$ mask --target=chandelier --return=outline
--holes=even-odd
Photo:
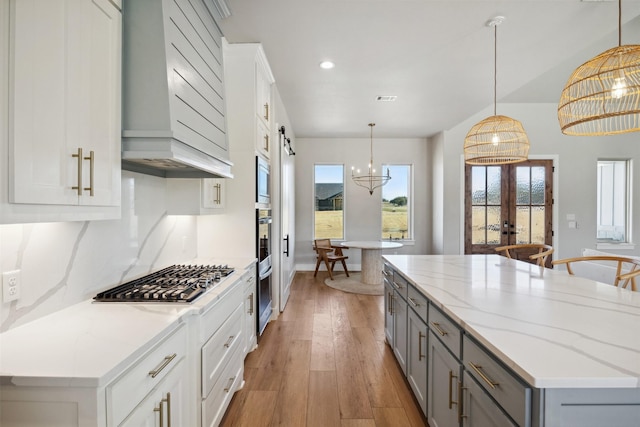
[[[621,0],[618,0],[618,46],[602,53],[577,68],[570,77],[561,94],[558,109],[558,119],[562,133],[569,135],[598,136],[626,133],[640,130],[640,45],[622,45],[621,34]]]
[[[352,171],[352,180],[357,185],[368,189],[370,195],[372,195],[375,189],[386,185],[391,178],[388,167],[386,175],[375,175],[376,171],[373,167],[373,128],[376,123],[370,123],[367,125],[371,128],[370,157],[370,161],[368,167],[368,173],[361,175],[361,171],[352,166],[351,173]]]
[[[502,115],[496,115],[497,69],[497,26],[503,22],[505,18],[500,15],[488,21],[486,25],[494,27],[494,115],[486,118],[473,126],[466,136],[464,143],[464,151],[465,163],[473,165],[491,165],[515,163],[527,160],[529,149],[529,141],[522,125],[518,120]]]

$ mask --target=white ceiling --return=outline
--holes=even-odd
[[[561,91],[573,69],[597,54],[618,44],[618,1],[542,0],[258,0],[226,0],[233,14],[219,23],[229,43],[262,42],[296,137],[369,137],[368,122],[376,122],[375,137],[425,137],[450,128],[493,103],[494,41],[493,28],[485,26],[488,20],[500,14],[507,19],[498,27],[497,92],[498,102],[557,102]],[[640,44],[640,0],[625,0],[622,4],[622,44]],[[331,70],[320,69],[318,65],[322,60],[333,60],[337,66]],[[393,103],[376,101],[377,95],[397,95],[397,100]],[[498,105],[498,114],[509,115],[508,104]]]

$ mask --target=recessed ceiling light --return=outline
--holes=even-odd
[[[335,65],[333,62],[329,61],[324,61],[320,63],[319,66],[324,69],[331,69],[335,67]]]
[[[396,101],[397,97],[398,96],[390,95],[385,95],[383,96],[377,96],[376,99],[377,101],[390,102]]]

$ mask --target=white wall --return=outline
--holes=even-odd
[[[530,156],[558,155],[559,162],[553,178],[558,181],[558,192],[554,196],[559,215],[554,228],[559,246],[556,259],[580,255],[582,248],[596,248],[596,163],[599,158],[631,158],[640,163],[640,134],[634,133],[603,137],[579,137],[562,135],[557,120],[557,104],[500,104],[497,109],[499,114],[503,114],[521,121],[530,139]],[[442,134],[444,141],[443,174],[443,192],[446,196],[442,209],[445,236],[443,254],[460,254],[461,227],[463,215],[461,203],[463,197],[462,184],[463,174],[461,157],[464,138],[473,124],[492,114],[491,107]],[[635,185],[633,195],[633,228],[638,241],[640,230],[640,186]],[[569,229],[566,214],[576,214],[578,229]],[[640,255],[640,248],[633,250],[607,251],[627,255]],[[636,176],[640,173],[636,167]]]
[[[381,240],[381,194],[378,188],[371,196],[366,189],[357,186],[350,180],[351,166],[363,168],[368,164],[370,152],[370,138],[345,139],[341,138],[297,138],[296,143],[296,264],[298,270],[314,270],[316,256],[312,249],[314,197],[314,164],[343,164],[345,168],[345,240]],[[430,182],[431,166],[428,158],[427,139],[377,139],[374,134],[374,159],[376,169],[380,170],[381,163],[398,163],[413,164],[414,176],[414,243],[387,253],[410,254],[424,254],[430,252],[432,239],[431,230],[432,215],[429,202],[432,190]],[[359,250],[348,250],[348,268],[359,270],[361,259]]]

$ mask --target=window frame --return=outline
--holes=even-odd
[[[394,238],[393,240],[404,242],[410,242],[414,241],[415,234],[414,233],[414,186],[415,167],[414,163],[398,162],[381,163],[381,171],[384,171],[387,167],[402,166],[408,167],[407,186],[407,216],[408,214],[407,223],[408,230],[404,238]],[[380,212],[381,224],[380,235],[383,240],[389,239],[383,235],[383,217],[382,219],[383,212],[382,208],[383,204],[383,194],[385,186],[382,186],[380,194],[380,205],[381,209]],[[391,173],[392,181],[395,176]]]
[[[345,241],[346,237],[346,206],[347,204],[345,195],[346,187],[346,167],[344,163],[319,162],[313,164],[312,185],[312,210],[313,214],[312,223],[312,240],[320,238],[326,238],[323,236],[316,236],[316,183],[316,168],[319,166],[338,166],[342,167],[342,184],[343,188],[342,205],[342,237],[328,237],[333,241]]]
[[[633,217],[632,210],[633,202],[632,197],[633,193],[632,189],[633,179],[633,159],[625,158],[598,158],[596,165],[597,169],[596,174],[596,245],[597,249],[621,249],[625,246],[633,247],[632,232],[632,221]],[[600,171],[601,163],[611,163],[613,162],[623,162],[625,166],[625,173],[624,216],[624,239],[619,241],[598,237],[601,226],[600,222],[600,217],[602,206],[600,199],[603,192],[601,189],[601,176]],[[615,188],[615,182],[613,182],[610,188]]]

